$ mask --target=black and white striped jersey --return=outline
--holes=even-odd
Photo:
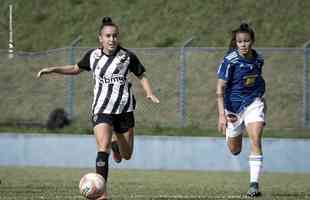
[[[106,55],[100,48],[89,50],[78,64],[79,68],[89,71],[93,72],[94,85],[92,109],[92,114],[104,113],[107,114],[117,114],[129,112],[134,111],[135,107],[135,100],[131,90],[131,84],[128,80],[128,76],[131,71],[136,76],[141,76],[145,71],[145,69],[135,54],[119,46],[116,51],[113,55]]]

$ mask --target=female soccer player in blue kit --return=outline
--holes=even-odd
[[[126,49],[122,48],[119,43],[119,27],[108,17],[104,17],[101,25],[99,29],[99,36],[100,48],[91,49],[85,55],[80,62],[75,65],[60,66],[44,68],[37,73],[38,78],[45,74],[55,73],[67,75],[76,75],[84,71],[91,71],[94,79],[94,95],[92,107],[92,122],[97,144],[96,172],[102,175],[106,181],[108,177],[109,159],[110,150],[112,147],[113,157],[116,162],[120,162],[122,158],[129,160],[133,154],[134,138],[134,127],[135,123],[134,119],[135,101],[132,91],[131,84],[128,80],[128,76],[131,71],[139,80],[146,93],[146,97],[153,103],[159,103],[158,98],[154,95],[149,82],[146,76],[144,67],[135,54]],[[107,191],[96,200],[108,199]],[[112,139],[112,131],[115,132],[116,137]]]
[[[217,72],[218,78],[216,91],[217,97],[219,118],[218,121],[218,129],[226,135],[228,148],[233,155],[237,155],[241,152],[242,146],[242,135],[245,129],[249,136],[251,143],[251,152],[249,157],[250,173],[250,187],[247,193],[248,196],[253,197],[260,195],[259,186],[259,177],[262,169],[263,159],[261,140],[265,121],[265,103],[264,99],[265,87],[265,82],[262,76],[262,67],[264,63],[263,59],[252,47],[255,40],[255,33],[247,24],[243,23],[240,27],[233,31],[229,51],[225,56],[222,63],[219,67]]]

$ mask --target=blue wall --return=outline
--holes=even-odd
[[[135,136],[135,144],[134,155],[132,160],[117,164],[111,160],[111,168],[144,169],[166,169],[189,170],[214,170],[237,171],[248,171],[249,141],[245,138],[243,146],[243,152],[238,156],[232,156],[227,149],[224,138],[194,137],[145,136]],[[90,135],[69,135],[47,134],[0,134],[0,166],[38,166],[79,167],[92,167],[93,169],[96,155],[96,148],[94,136]],[[310,172],[310,159],[307,159],[310,154],[310,139],[274,139],[268,138],[263,140],[264,158],[264,171],[291,172]]]

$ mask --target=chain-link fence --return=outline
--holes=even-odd
[[[193,126],[199,128],[215,128],[217,121],[217,110],[215,94],[217,68],[226,52],[226,48],[197,48],[189,47],[182,51],[178,48],[166,48],[132,49],[138,56],[147,69],[147,73],[156,94],[162,102],[158,105],[152,104],[144,98],[145,95],[137,79],[133,77],[130,78],[134,85],[134,92],[137,100],[136,125],[140,127],[172,127]],[[0,51],[0,95],[0,124],[24,123],[33,124],[45,124],[49,113],[56,108],[64,108],[72,114],[74,121],[82,126],[89,127],[90,108],[92,100],[92,90],[93,84],[91,74],[86,72],[73,77],[73,81],[67,76],[55,75],[45,76],[37,80],[36,73],[43,67],[69,64],[74,50],[77,62],[89,48],[63,48],[37,53],[16,52],[13,59],[9,59],[6,51]],[[304,64],[305,60],[304,49],[300,48],[283,48],[279,49],[258,48],[265,58],[264,75],[267,85],[266,97],[268,104],[267,124],[269,128],[302,128],[305,124],[305,115],[309,115],[309,104],[305,103],[304,93],[308,90],[308,83],[309,71],[305,71]],[[185,65],[181,68],[182,56],[185,56]]]

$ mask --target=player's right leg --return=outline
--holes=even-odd
[[[242,149],[242,135],[239,135],[235,137],[229,137],[228,135],[227,140],[227,144],[230,151],[233,155],[239,155]]]
[[[96,172],[104,177],[106,183],[105,186],[106,188],[107,184],[109,167],[109,157],[111,145],[112,130],[112,126],[110,122],[110,118],[111,119],[109,115],[96,115],[93,119],[94,130],[96,141],[97,149],[96,168]],[[107,191],[105,187],[105,193],[97,200],[103,200],[108,198]]]
[[[105,180],[105,186],[106,187],[107,183],[109,167],[109,160],[110,144],[112,133],[112,126],[106,123],[100,123],[95,126],[94,129],[95,134],[96,138],[97,148],[96,169],[96,173],[97,173],[103,176]],[[103,200],[108,199],[107,191],[107,187],[106,189],[105,187],[105,193],[99,198],[96,200]]]
[[[237,155],[241,152],[242,148],[242,135],[244,127],[244,126],[242,122],[238,116],[234,116],[231,114],[228,115],[227,119],[226,138],[227,144],[230,151],[233,155]]]

